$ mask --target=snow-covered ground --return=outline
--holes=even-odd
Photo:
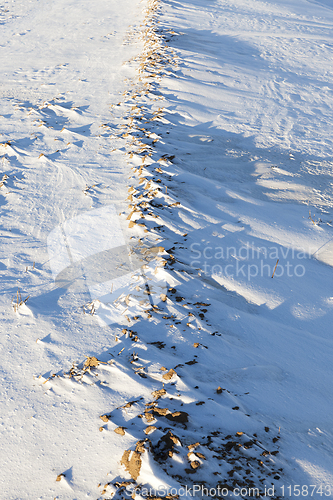
[[[67,499],[163,496],[192,494],[204,499],[215,495],[199,488],[215,488],[221,498],[297,498],[333,498],[332,366],[333,274],[332,152],[333,122],[333,5],[330,0],[154,0],[94,1],[4,0],[0,6],[1,40],[1,262],[2,279],[1,390],[1,499]]]

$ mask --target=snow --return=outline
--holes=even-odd
[[[332,197],[333,78],[332,59],[333,8],[330,0],[131,0],[117,1],[4,0],[0,6],[1,40],[1,181],[0,185],[2,270],[1,319],[1,499],[42,499],[121,498],[132,495],[131,482],[136,500],[168,493],[186,496],[183,488],[229,486],[223,497],[251,499],[249,488],[260,488],[260,498],[333,498],[332,370],[333,266]],[[198,489],[195,496],[205,498],[213,496]]]

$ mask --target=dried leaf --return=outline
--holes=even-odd
[[[103,422],[108,422],[109,421],[109,417],[106,415],[102,415],[101,417],[100,415],[100,420],[101,418]]]
[[[200,443],[198,442],[195,443],[190,445],[188,445],[188,449],[191,451],[192,451],[200,445]]]
[[[175,375],[177,375],[174,369],[170,369],[167,373],[162,376],[164,380],[169,380]]]
[[[130,474],[132,478],[136,481],[140,473],[141,466],[142,462],[141,460],[140,453],[134,450],[131,454],[131,450],[125,450],[122,457],[121,462],[125,467],[126,469]]]
[[[100,362],[99,361],[96,357],[92,356],[94,357],[87,357],[87,359],[84,364],[84,367],[89,368],[93,367],[97,367],[98,366]]]
[[[195,460],[193,461],[192,461],[190,465],[191,465],[192,469],[196,469],[200,466],[200,462],[196,460]]]
[[[118,434],[123,436],[124,434],[125,436],[125,431],[124,429],[126,428],[122,427],[117,427],[118,428],[114,429],[114,432]]]
[[[144,414],[146,419],[148,423],[154,421],[155,419],[153,415],[150,411],[146,410],[145,410]]]
[[[135,400],[131,401],[127,403],[123,406],[121,407],[124,408],[129,408],[133,405],[139,401],[140,400]]]
[[[166,390],[163,388],[159,390],[157,390],[152,392],[153,397],[157,399],[158,399],[164,395],[166,394]]]
[[[145,440],[139,440],[138,442],[137,440],[135,451],[137,452],[144,453],[145,451],[145,449],[144,444]]]
[[[154,408],[153,411],[153,413],[158,415],[165,416],[168,414],[169,410],[166,408]]]
[[[154,426],[148,426],[144,431],[147,436],[149,434],[156,430],[156,427]]]

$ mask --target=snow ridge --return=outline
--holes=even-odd
[[[111,361],[100,355],[72,367],[69,373],[62,375],[73,383],[93,384],[96,376],[102,386],[121,393],[124,385],[136,388],[131,399],[124,398],[124,404],[103,413],[100,418],[103,422],[100,433],[114,431],[126,446],[119,460],[122,468],[109,473],[114,478],[101,485],[101,498],[122,498],[124,494],[136,499],[164,497],[173,499],[183,495],[184,489],[198,485],[211,491],[217,488],[226,496],[236,496],[240,490],[244,499],[264,495],[267,488],[278,489],[285,464],[279,453],[280,428],[270,427],[247,412],[246,393],[238,394],[226,387],[221,387],[215,369],[227,343],[211,309],[218,310],[217,295],[223,292],[216,282],[209,282],[197,271],[173,254],[180,248],[188,248],[187,231],[193,228],[193,210],[184,204],[174,188],[182,175],[174,162],[175,152],[166,138],[173,119],[170,103],[160,90],[162,75],[178,78],[179,60],[168,44],[178,33],[157,23],[161,4],[156,0],[151,0],[148,4],[144,25],[138,31],[130,34],[130,38],[141,37],[145,43],[142,53],[132,61],[138,67],[138,76],[133,82],[132,89],[123,94],[123,99],[113,110],[125,109],[123,124],[118,132],[114,131],[120,145],[126,144],[126,155],[134,173],[128,189],[129,212],[127,218],[134,241],[133,252],[147,254],[153,245],[158,245],[159,260],[154,259],[155,271],[168,285],[158,304],[148,304],[140,317],[124,315],[124,321],[131,324],[116,335],[116,344],[110,351]],[[62,384],[58,378],[52,378],[52,384]],[[99,305],[92,312],[99,317]],[[147,294],[153,294],[154,283]],[[142,266],[152,262],[151,257]],[[115,375],[121,384],[115,384]]]

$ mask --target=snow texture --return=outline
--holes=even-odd
[[[1,500],[147,498],[185,496],[226,498],[333,498],[333,346],[331,325],[333,321],[333,156],[333,78],[332,61],[333,5],[331,0],[224,0],[53,0],[4,0],[0,6],[1,41],[0,138],[1,277],[1,466],[0,495]]]

